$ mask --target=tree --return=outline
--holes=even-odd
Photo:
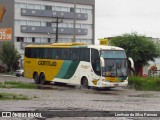
[[[11,72],[13,72],[14,67],[17,63],[18,61],[21,57],[21,56],[15,48],[13,43],[7,42],[5,42],[2,47],[2,51],[0,57],[0,58],[4,64],[6,64],[10,71]]]
[[[150,61],[155,61],[155,57],[156,58],[160,57],[160,48],[151,40],[143,35],[139,35],[136,33],[133,33],[129,34],[123,34],[122,36],[118,36],[111,39],[111,45],[113,45],[121,47],[125,49],[128,57],[131,57],[134,61],[135,66],[135,70],[136,74],[138,74],[140,69],[142,66],[147,64],[149,60]]]

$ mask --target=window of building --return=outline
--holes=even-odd
[[[16,41],[19,42],[24,42],[24,37],[16,37]]]
[[[27,8],[27,4],[25,3],[20,3],[16,2],[15,4],[15,8]]]
[[[45,10],[45,6],[43,5],[41,5],[41,10]]]
[[[81,28],[81,24],[79,23],[77,23],[76,26],[76,28]]]
[[[61,11],[61,7],[60,6],[56,6],[55,9],[55,11]]]
[[[73,23],[70,23],[69,26],[69,28],[73,28]]]
[[[40,37],[36,37],[35,39],[35,43],[41,43],[41,38]]]
[[[87,9],[82,8],[82,13],[87,13]]]
[[[34,7],[34,9],[39,9],[40,10],[41,9],[41,5],[35,4]]]
[[[82,13],[92,14],[92,9],[88,9],[82,8]]]
[[[46,26],[46,22],[42,21],[41,22],[41,26]]]
[[[90,14],[92,14],[92,9],[87,9],[87,13]]]
[[[76,13],[81,13],[81,8],[76,8]]]
[[[41,24],[41,22],[39,21],[27,21],[27,25],[30,26],[40,26]]]
[[[50,22],[46,22],[46,26],[49,27],[53,26],[52,25],[52,23]]]
[[[68,28],[68,23],[61,23],[60,22],[59,27]]]
[[[35,42],[35,38],[33,36],[32,38],[32,42],[34,43]]]
[[[48,43],[51,43],[51,38],[48,38]]]
[[[67,7],[61,7],[61,11],[68,12],[69,12],[69,8]]]
[[[27,25],[27,21],[25,20],[17,20],[16,18],[15,23],[17,25]]]
[[[85,28],[92,29],[92,24],[82,24],[82,28]]]
[[[74,8],[72,6],[70,9],[70,12],[74,12]]]
[[[89,44],[92,44],[92,39],[82,39],[81,42]]]
[[[45,10],[52,10],[52,6],[50,6],[46,5],[45,8]]]
[[[30,9],[34,9],[34,5],[32,4],[27,4],[27,8]]]

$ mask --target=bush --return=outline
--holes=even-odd
[[[130,76],[128,80],[129,80],[129,84],[127,84],[131,87],[135,88],[137,90],[147,90],[156,91],[160,91],[160,78],[158,77],[144,77],[146,78],[142,77],[134,76],[135,77]]]

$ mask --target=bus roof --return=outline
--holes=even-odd
[[[124,49],[119,47],[113,46],[99,45],[88,45],[88,48],[94,48],[99,50],[103,50],[101,49],[106,50],[124,50]]]
[[[75,42],[77,43],[60,43],[46,44],[31,44],[25,46],[27,47],[66,47],[79,46],[88,46],[84,43],[79,43]]]
[[[79,47],[92,48],[100,50],[102,49],[105,50],[103,49],[110,50],[124,50],[124,49],[119,47],[113,46],[99,45],[88,45],[84,43],[80,43],[74,42],[75,43],[70,42],[72,43],[60,43],[46,44],[34,44],[26,45],[26,47],[36,47],[37,48],[42,47],[46,48],[44,47],[54,48],[52,47],[59,48],[69,48],[74,47],[78,48]]]

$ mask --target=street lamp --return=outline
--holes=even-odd
[[[51,42],[53,39],[51,33],[46,33],[50,36]]]

